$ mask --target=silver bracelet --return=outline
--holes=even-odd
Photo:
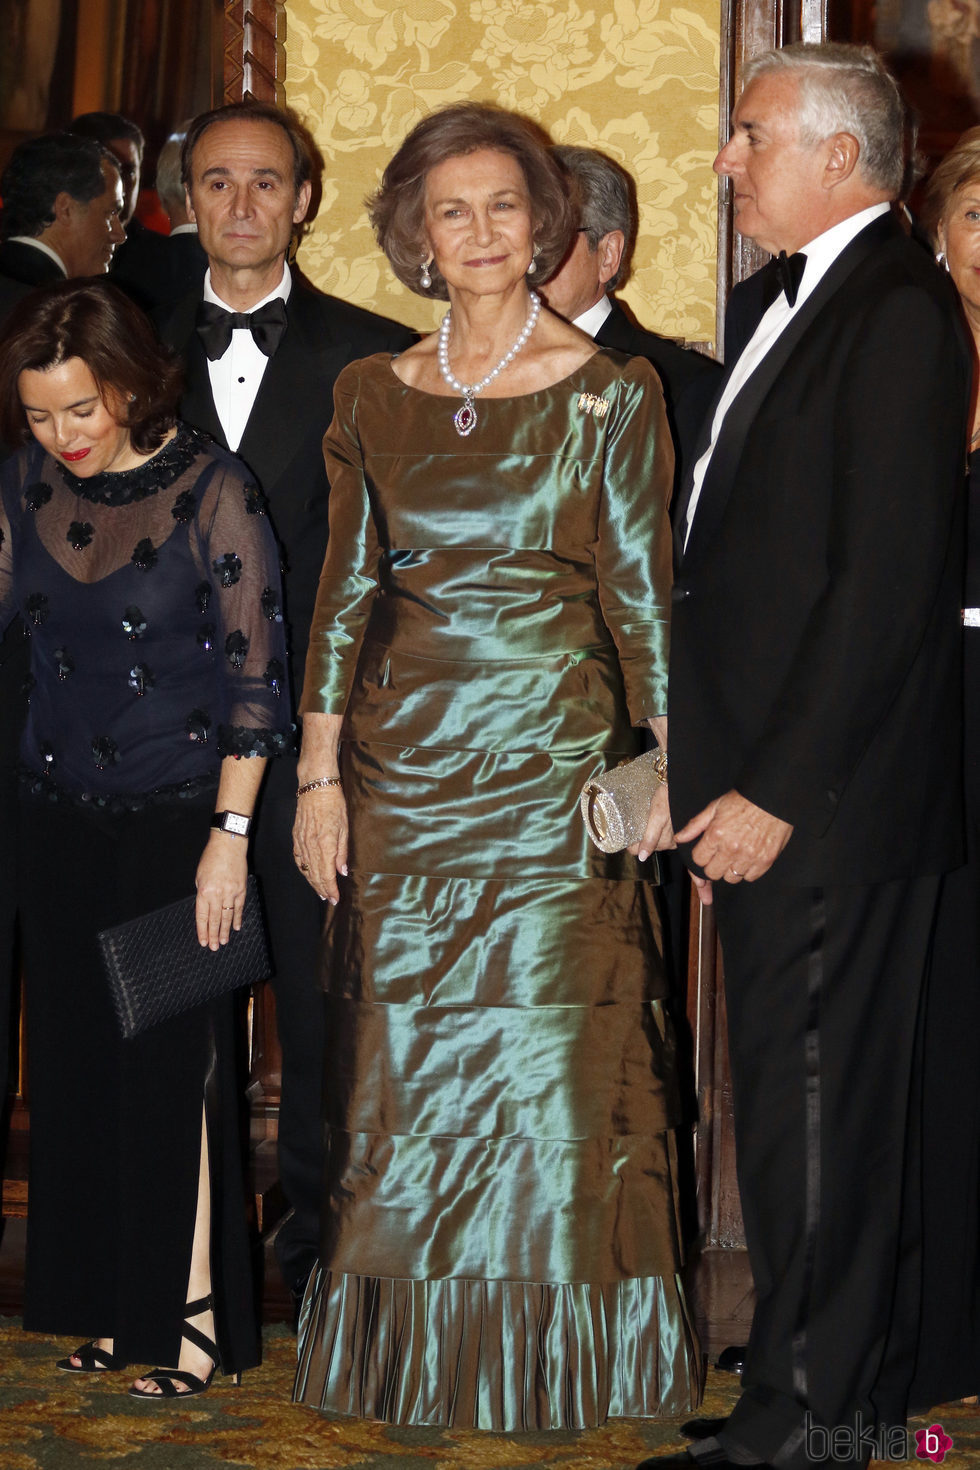
[[[340,787],[342,783],[340,776],[335,778],[321,778],[305,784],[299,787],[297,791],[297,797],[318,789],[330,787]]]

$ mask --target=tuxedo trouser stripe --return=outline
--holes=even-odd
[[[821,1157],[820,1033],[820,1007],[824,976],[824,951],[826,935],[826,907],[823,889],[815,889],[812,895],[810,911],[810,939],[807,973],[807,1014],[805,1039],[806,1087],[805,1120],[806,1173],[805,1198],[805,1256],[798,1317],[793,1339],[793,1375],[794,1391],[802,1405],[808,1403],[807,1328],[815,1263],[818,1228],[820,1221]]]

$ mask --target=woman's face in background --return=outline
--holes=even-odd
[[[533,225],[531,203],[523,170],[513,155],[488,148],[445,160],[431,169],[425,179],[425,234],[433,260],[449,287],[482,295],[506,290],[524,277],[533,254]]]
[[[980,177],[960,187],[953,195],[939,230],[940,245],[945,254],[950,274],[968,314],[980,321]]]
[[[119,471],[134,467],[143,461],[132,449],[129,429],[112,410],[113,395],[107,392],[108,406],[87,364],[80,358],[74,357],[46,370],[24,370],[18,377],[18,391],[32,434],[47,451],[78,478],[89,478],[106,470]]]

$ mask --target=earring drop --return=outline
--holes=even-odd
[[[431,288],[432,282],[429,270],[429,261],[422,261],[420,268],[420,284],[423,290],[427,290]]]
[[[532,258],[526,270],[526,275],[532,275],[536,273],[537,267],[537,258],[540,253],[540,246],[534,245]]]
[[[936,255],[935,259],[937,264],[948,273],[949,269],[948,262],[944,251],[940,250]]]

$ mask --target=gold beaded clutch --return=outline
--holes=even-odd
[[[600,850],[607,853],[617,852],[640,840],[645,831],[652,799],[658,787],[665,780],[666,758],[662,751],[652,750],[590,779],[583,788],[580,799],[581,810],[589,836]]]

